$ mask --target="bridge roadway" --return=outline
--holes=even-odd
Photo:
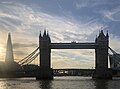
[[[92,76],[93,73],[95,69],[53,69],[54,75],[55,76]]]
[[[97,48],[98,45],[95,43],[76,43],[72,42],[74,43],[50,43],[50,48],[53,49],[93,49]]]

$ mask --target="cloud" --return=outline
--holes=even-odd
[[[61,40],[62,39],[62,41],[66,39],[67,41],[68,39],[66,39],[66,38],[69,38],[72,35],[73,38],[76,39],[79,35],[81,39],[84,38],[85,36],[90,36],[95,31],[99,30],[97,28],[99,28],[102,25],[98,23],[97,24],[94,24],[94,22],[90,21],[87,23],[78,22],[78,21],[73,21],[64,17],[59,17],[54,15],[51,15],[46,13],[43,13],[43,12],[36,12],[34,10],[32,10],[33,9],[27,6],[20,4],[17,3],[15,4],[15,3],[10,4],[9,6],[11,7],[8,9],[8,8],[6,8],[7,11],[6,12],[5,16],[3,13],[5,12],[1,12],[3,15],[2,16],[4,16],[5,19],[2,19],[2,21],[4,21],[7,24],[5,26],[7,26],[9,24],[9,26],[8,27],[12,28],[11,27],[14,27],[15,31],[18,31],[18,32],[24,32],[24,35],[25,33],[31,33],[31,32],[34,32],[32,34],[33,35],[35,32],[38,32],[38,30],[36,31],[36,29],[40,29],[41,30],[42,29],[43,30],[43,28],[47,28],[50,31],[50,34],[53,34],[51,35],[51,38],[55,39],[53,37],[55,37],[56,38],[57,37],[57,39],[56,40],[60,39]],[[16,22],[12,20],[15,20],[20,23],[16,25]],[[12,11],[10,16],[9,13],[7,13],[8,11]],[[12,10],[14,10],[14,14],[12,14],[13,12]],[[55,35],[54,34],[57,34],[57,36],[55,37]],[[6,18],[9,18],[9,19],[6,19]],[[32,29],[34,29],[33,31]],[[4,5],[7,6],[7,5]],[[7,23],[10,22],[10,23]],[[89,31],[92,30],[92,31]],[[6,14],[8,14],[6,15]],[[10,20],[10,19],[12,19]],[[11,22],[13,22],[11,23]],[[78,32],[76,33],[76,32]],[[53,37],[52,36],[53,35]],[[59,36],[57,37],[57,36]],[[5,3],[6,4],[6,3]],[[13,4],[13,5],[12,5]],[[18,4],[18,5],[17,5]],[[92,22],[92,23],[91,23]],[[60,35],[59,35],[60,34]],[[81,36],[80,36],[81,35]],[[58,38],[59,37],[59,38]],[[65,38],[65,39],[64,38]],[[83,40],[84,40],[84,39]]]
[[[14,50],[15,60],[21,60],[23,56],[24,57],[27,55],[29,54],[27,52],[22,50],[20,51],[21,50],[17,51],[19,50]]]
[[[72,50],[74,49],[70,50],[72,49],[64,50],[54,50],[56,49],[52,50],[52,67],[54,68],[91,68],[95,66],[94,63],[95,63],[94,50],[82,50],[84,49],[78,50]],[[88,66],[89,64],[89,67]]]
[[[76,10],[77,8],[79,12],[80,10],[82,14],[82,11],[84,14],[84,11],[88,14],[90,15],[93,14],[92,16],[98,18],[98,19],[101,18],[101,20],[104,24],[104,22],[116,21],[120,21],[120,5],[119,7],[120,2],[116,0],[117,1],[109,0],[95,0],[97,1],[93,0],[79,0],[81,1],[77,1],[75,7],[76,5]],[[91,10],[90,11],[90,12],[87,11]],[[85,15],[87,16],[86,13]]]
[[[52,67],[55,68],[92,68],[94,65],[94,60],[93,62],[89,62],[85,63],[86,62],[81,62],[80,60],[66,59],[64,56],[64,58],[60,60],[58,55],[57,57],[52,60]],[[89,65],[89,66],[88,67],[88,65]]]
[[[120,38],[119,37],[112,34],[110,34],[110,47],[115,51],[118,53],[120,53],[120,46],[119,48],[120,44]]]
[[[81,1],[80,3],[76,3],[76,8],[79,9],[86,7],[87,7],[88,3],[86,2]]]
[[[13,46],[16,50],[18,48],[31,47],[38,47],[38,45],[34,43],[23,44],[21,43],[14,43]]]
[[[109,0],[79,0],[81,1],[78,0],[78,2],[76,2],[76,8],[79,9],[87,8],[94,7],[98,7],[103,6],[106,5],[104,6],[108,5],[112,5],[113,3],[117,3]]]
[[[105,17],[111,21],[120,21],[120,6],[117,6],[115,7],[110,10],[105,10],[99,12],[105,16]]]
[[[2,28],[0,27],[2,29],[1,32],[6,32],[3,34],[1,33],[1,35],[5,35],[8,31],[12,32],[13,45],[15,54],[15,59],[20,59],[25,55],[31,52],[32,52],[33,49],[36,48],[38,41],[39,30],[43,31],[42,32],[42,34],[45,27],[49,32],[52,42],[69,42],[74,41],[81,42],[90,41],[94,41],[95,37],[96,33],[97,34],[100,27],[104,25],[100,23],[99,23],[97,19],[93,19],[88,21],[89,22],[80,21],[73,19],[68,18],[63,16],[58,16],[54,14],[47,13],[40,11],[35,10],[27,5],[19,3],[16,2],[16,3],[10,1],[7,3],[2,3],[2,7],[1,5],[0,7],[5,9],[0,9],[0,25],[4,26]],[[54,55],[56,55],[56,57],[53,57],[53,63],[56,63],[55,66],[55,67],[60,66],[62,67],[63,65],[68,65],[72,67],[78,67],[79,65],[79,63],[77,63],[79,61],[84,62],[80,64],[83,65],[85,61],[86,63],[90,62],[89,64],[94,64],[89,61],[94,60],[93,57],[87,55],[92,51],[84,51],[82,52],[78,51],[72,52],[66,51],[62,51],[60,52],[53,52]],[[58,59],[60,58],[63,60],[60,60],[62,63],[62,66],[59,63]],[[67,64],[68,59],[70,62]],[[26,52],[21,52],[24,51]],[[80,55],[78,54],[81,53]],[[58,61],[58,63],[55,62],[57,62]]]

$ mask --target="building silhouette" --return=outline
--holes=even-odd
[[[11,36],[9,32],[8,36],[6,50],[5,62],[2,62],[0,66],[0,77],[17,77],[21,76],[22,73],[23,75],[23,70],[22,66],[21,66],[16,62],[14,60],[13,49],[12,45]]]
[[[14,62],[13,49],[11,40],[11,36],[9,32],[7,42],[6,53],[5,62]]]

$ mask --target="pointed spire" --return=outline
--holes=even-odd
[[[104,32],[103,34],[103,30],[101,30],[99,34],[100,37],[105,37]]]
[[[50,35],[49,37],[49,32],[47,30],[47,37],[51,43]]]
[[[101,30],[101,34],[104,34],[103,31],[104,30]]]
[[[44,31],[43,37],[46,36],[46,28]]]
[[[13,53],[13,49],[11,40],[11,36],[9,32],[8,34],[8,38],[7,43],[6,53],[5,62],[13,62],[14,60]]]
[[[39,36],[40,38],[41,36],[41,30]]]
[[[108,30],[107,31],[106,37],[108,38],[109,37]]]

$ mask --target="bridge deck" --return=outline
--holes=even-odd
[[[97,44],[93,43],[51,43],[50,46],[51,49],[95,49],[97,46]]]

